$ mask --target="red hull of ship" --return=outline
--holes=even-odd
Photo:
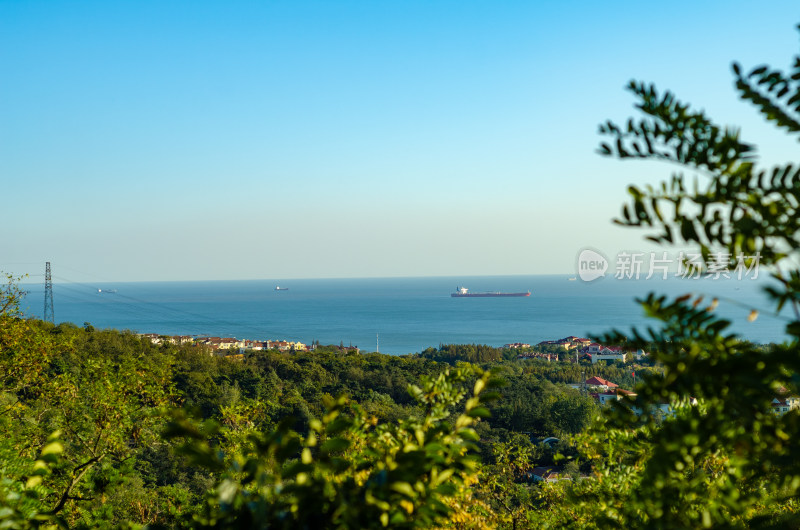
[[[518,293],[501,293],[451,293],[451,297],[529,297],[531,293],[530,292]]]

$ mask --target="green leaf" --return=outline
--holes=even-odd
[[[466,414],[471,417],[477,417],[486,418],[491,417],[491,413],[487,407],[479,406],[467,411]]]
[[[418,495],[416,493],[410,484],[406,482],[395,482],[390,485],[390,489],[402,494],[410,498],[414,498]]]
[[[350,441],[346,439],[342,438],[332,438],[325,441],[322,445],[320,449],[321,453],[328,454],[342,451],[346,449],[350,446]]]

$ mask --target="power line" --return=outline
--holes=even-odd
[[[112,293],[105,291],[101,287],[58,276],[56,278],[61,283],[57,284],[59,292],[64,289],[82,297],[82,299],[71,298],[77,302],[107,303],[109,309],[125,311],[130,314],[146,315],[155,320],[161,319],[171,319],[185,328],[186,324],[181,318],[191,317],[193,327],[201,328],[205,325],[216,327],[222,326],[226,327],[237,328],[255,337],[270,333],[268,330],[251,328],[242,330],[242,323],[230,321],[168,306],[164,304],[122,294],[118,292]],[[77,285],[102,295],[103,302],[88,299],[86,292],[68,287],[72,285]],[[200,334],[206,334],[207,329],[202,329]]]

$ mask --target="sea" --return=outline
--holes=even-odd
[[[279,279],[236,281],[201,281],[116,283],[54,282],[52,290],[55,322],[87,323],[99,329],[107,328],[168,335],[216,336],[258,340],[281,340],[357,346],[362,350],[400,355],[414,353],[443,344],[486,344],[494,347],[516,342],[534,344],[567,336],[584,336],[658,325],[647,317],[634,299],[653,292],[676,296],[689,293],[705,297],[704,306],[717,298],[716,314],[731,321],[729,330],[748,340],[761,343],[783,342],[790,313],[775,314],[763,290],[770,280],[765,278],[717,279],[654,278],[649,280],[606,277],[588,283],[568,275],[535,275],[523,276],[433,277],[338,279]],[[44,309],[44,284],[22,284],[27,293],[21,305],[28,316],[41,317]],[[452,298],[450,294],[463,285],[472,291],[532,292],[530,297],[500,298]],[[276,292],[275,286],[287,288]],[[759,311],[754,321],[753,309]]]

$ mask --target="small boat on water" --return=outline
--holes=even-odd
[[[288,291],[289,289],[288,287],[284,287],[276,286],[275,289],[275,291]]]
[[[451,293],[451,297],[528,297],[531,295],[531,291],[523,292],[479,292],[473,293],[469,292],[468,288],[462,287],[457,287],[457,292]]]

